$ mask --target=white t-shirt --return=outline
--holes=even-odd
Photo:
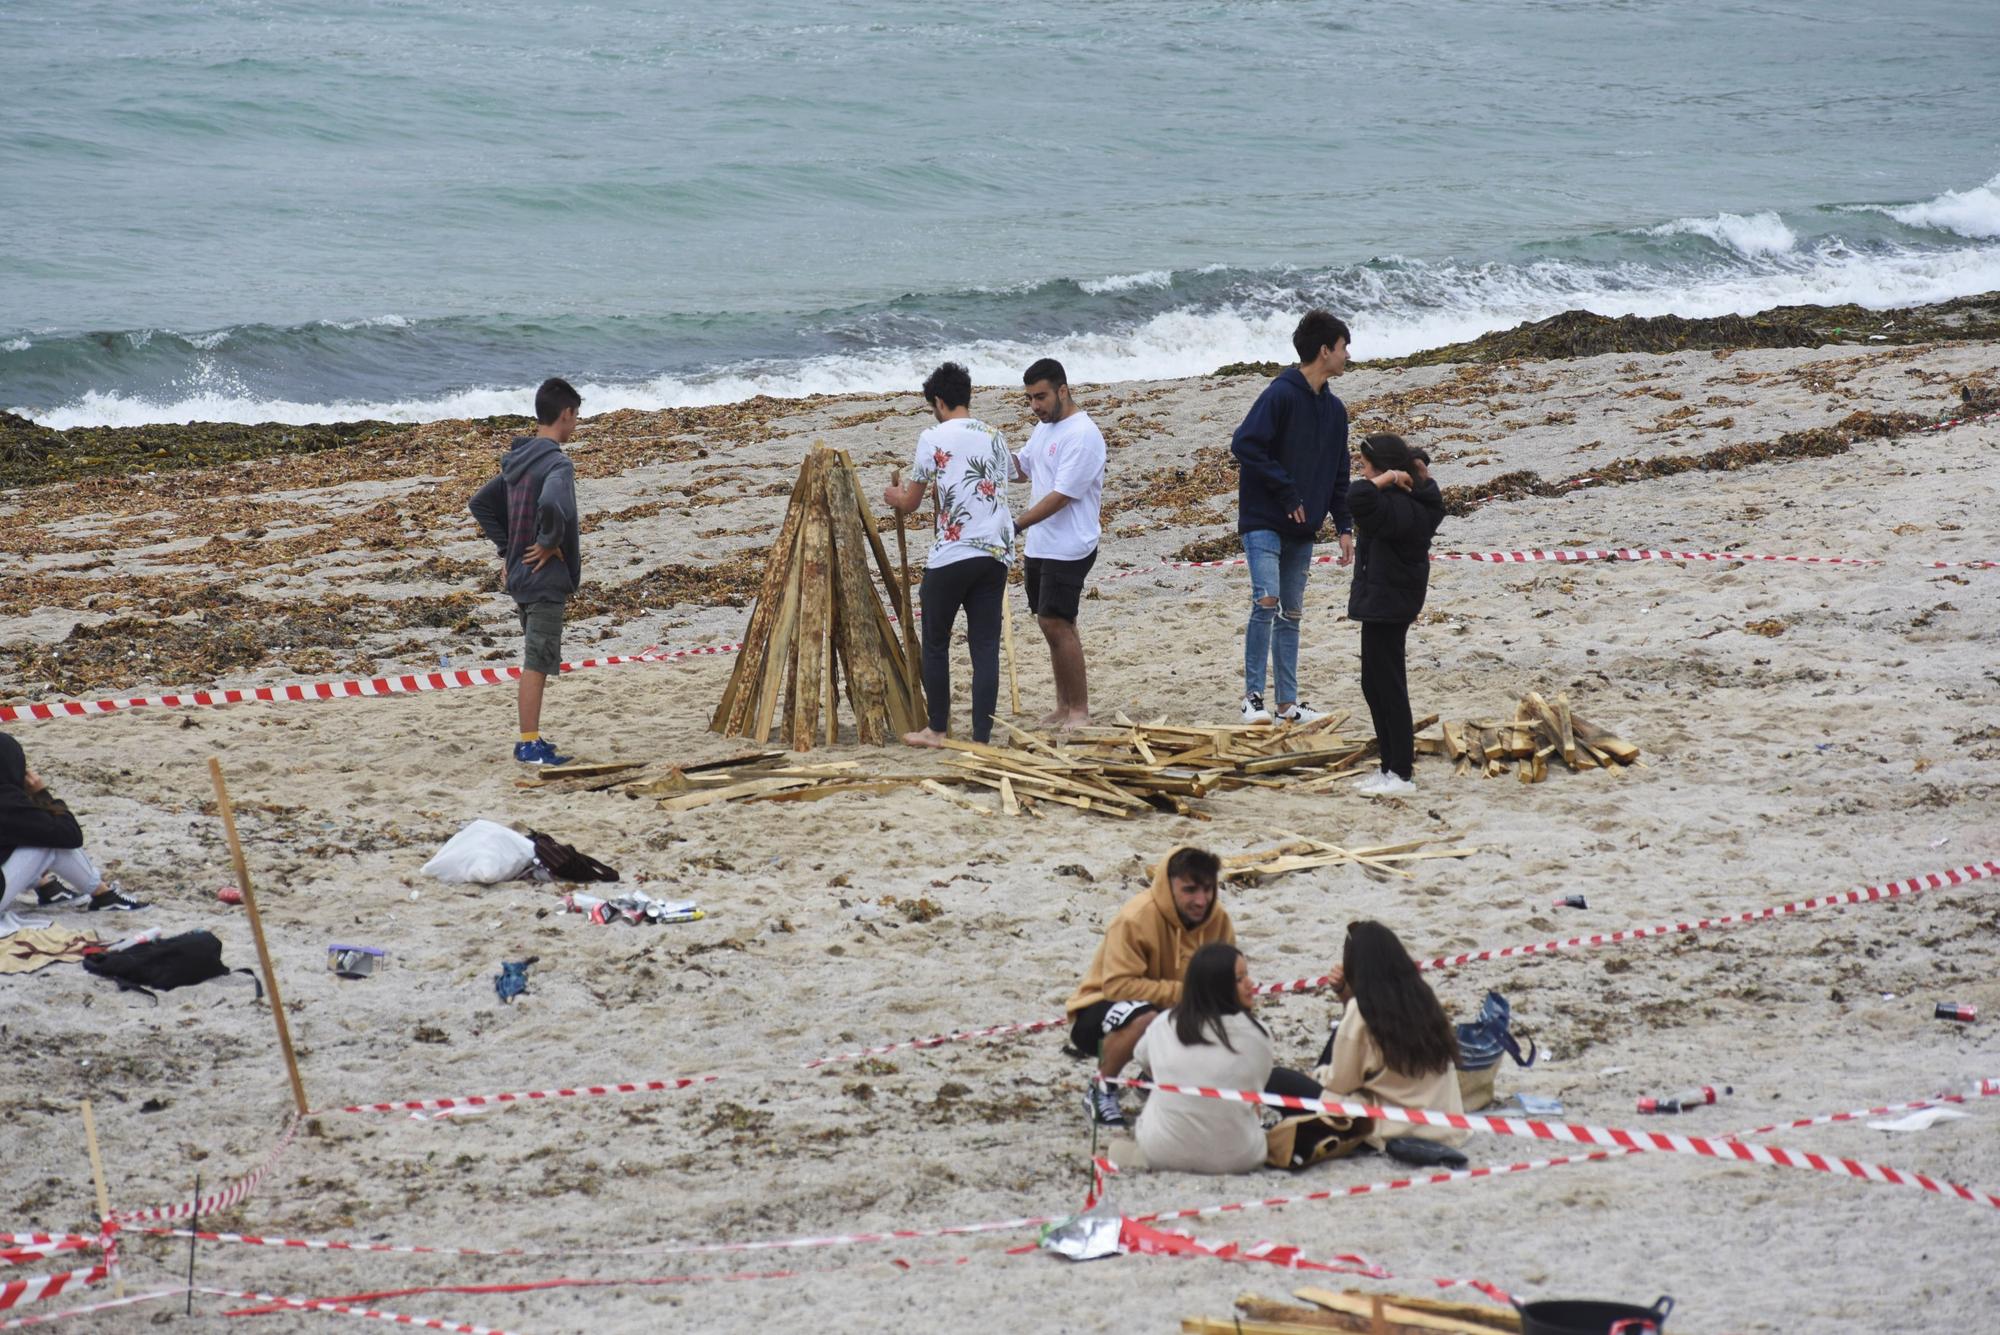
[[[1060,422],[1038,424],[1015,460],[1031,485],[1031,505],[1042,500],[1051,490],[1070,497],[1072,502],[1053,515],[1027,528],[1026,556],[1041,559],[1076,560],[1087,556],[1097,548],[1101,531],[1100,512],[1106,460],[1106,445],[1101,433],[1087,413],[1079,410]]]
[[[1141,1112],[1134,1133],[1150,1169],[1214,1174],[1247,1173],[1266,1162],[1266,1141],[1257,1106],[1155,1091]],[[1212,1029],[1204,1031],[1204,1044],[1182,1046],[1175,1031],[1172,1010],[1158,1016],[1141,1037],[1134,1055],[1158,1083],[1233,1090],[1263,1090],[1273,1067],[1273,1049],[1270,1037],[1245,1012],[1224,1017],[1223,1024],[1234,1051],[1217,1042]]]
[[[1011,476],[1011,457],[1002,434],[981,421],[968,417],[948,420],[926,429],[918,439],[910,481],[936,484],[937,505],[933,543],[927,563],[931,568],[984,555],[1011,564],[1014,550],[1013,519],[1007,503],[1007,484]]]

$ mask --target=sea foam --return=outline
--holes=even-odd
[[[1947,191],[1929,201],[1902,206],[1875,206],[1877,210],[1908,226],[1942,231],[1977,240],[2000,239],[2000,174],[1981,186],[1967,191]]]
[[[1723,212],[1711,217],[1682,218],[1647,230],[1646,234],[1654,236],[1691,235],[1699,236],[1726,247],[1747,258],[1757,258],[1787,254],[1796,248],[1798,237],[1775,211],[1762,211],[1748,215]]]

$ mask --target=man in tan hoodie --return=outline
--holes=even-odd
[[[1196,949],[1212,942],[1235,943],[1233,924],[1218,899],[1219,858],[1207,851],[1180,845],[1161,863],[1148,890],[1130,899],[1112,919],[1084,980],[1066,1006],[1072,1020],[1071,1043],[1082,1053],[1098,1056],[1101,1074],[1118,1076],[1131,1059],[1138,1041],[1156,1016],[1179,1001],[1186,967]],[[1101,1126],[1125,1126],[1115,1089],[1092,1084],[1092,1114]]]

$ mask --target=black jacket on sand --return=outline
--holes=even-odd
[[[0,863],[19,848],[75,849],[83,845],[81,828],[63,803],[43,791],[31,795],[25,788],[26,765],[24,753],[17,740],[0,733]]]
[[[1430,543],[1446,512],[1435,480],[1416,481],[1409,493],[1394,487],[1382,488],[1365,479],[1354,479],[1346,497],[1357,535],[1347,616],[1353,621],[1413,623],[1422,610],[1427,592]]]

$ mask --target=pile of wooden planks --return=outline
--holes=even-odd
[[[878,794],[927,781],[920,775],[886,776],[863,773],[857,760],[794,765],[785,750],[760,750],[702,762],[661,765],[630,763],[551,767],[516,782],[520,787],[559,792],[615,790],[632,799],[654,799],[661,810],[676,814],[722,803],[814,801],[843,794]]]
[[[1181,1328],[1185,1335],[1322,1335],[1329,1331],[1360,1332],[1370,1335],[1506,1335],[1523,1330],[1521,1316],[1512,1309],[1486,1304],[1457,1303],[1426,1297],[1349,1290],[1344,1292],[1309,1287],[1296,1290],[1294,1296],[1312,1305],[1302,1306],[1245,1294],[1236,1300],[1239,1315],[1224,1318],[1184,1317]]]
[[[1323,791],[1344,776],[1352,776],[1376,750],[1375,741],[1343,736],[1338,732],[1347,715],[1329,716],[1305,725],[1212,726],[1167,724],[1163,719],[1138,725],[1118,713],[1114,727],[1091,727],[1055,735],[1030,732],[995,719],[1017,744],[1010,749],[953,740],[945,742],[955,781],[998,790],[1003,810],[1013,815],[1023,802],[1047,801],[1118,818],[1154,810],[1206,819],[1189,801],[1219,790],[1254,787]]]
[[[1438,754],[1457,762],[1458,774],[1477,772],[1489,778],[1508,774],[1510,761],[1521,762],[1517,774],[1523,783],[1540,783],[1547,777],[1549,759],[1559,758],[1573,770],[1605,769],[1615,773],[1640,763],[1640,748],[1575,715],[1565,694],[1558,693],[1552,703],[1532,690],[1520,698],[1514,719],[1459,722],[1428,720],[1418,728],[1416,748],[1420,753]]]
[[[908,593],[895,574],[849,456],[816,443],[803,462],[725,693],[709,725],[714,732],[767,743],[774,731],[793,751],[839,740],[836,699],[844,685],[859,742],[881,745],[924,725],[925,711],[918,665],[909,661],[869,570],[871,558],[899,616],[909,621]]]
[[[1224,881],[1251,883],[1288,872],[1345,864],[1356,865],[1371,873],[1410,879],[1412,875],[1398,864],[1435,859],[1468,857],[1481,851],[1476,847],[1426,850],[1427,839],[1390,845],[1348,848],[1287,831],[1281,831],[1290,842],[1268,850],[1223,856],[1221,877]]]

